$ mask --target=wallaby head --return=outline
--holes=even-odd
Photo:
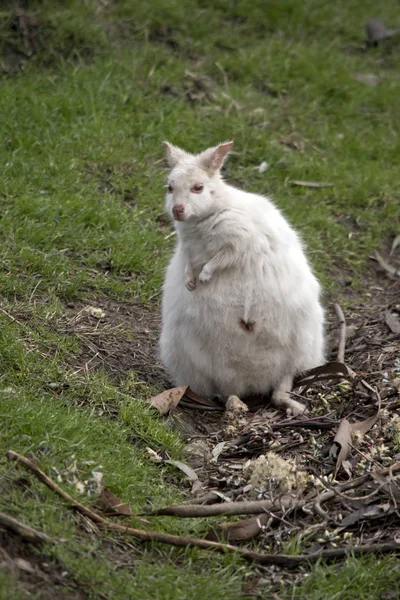
[[[220,170],[226,157],[233,145],[232,141],[208,149],[197,155],[191,154],[167,142],[163,142],[167,152],[167,158],[171,171],[168,178],[166,201],[166,210],[175,220],[182,221],[201,219],[212,213],[215,205],[215,193],[221,182]]]

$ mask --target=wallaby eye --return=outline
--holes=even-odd
[[[194,193],[201,193],[203,191],[204,187],[202,184],[194,184],[191,189],[191,192]]]
[[[168,184],[167,187],[168,193],[173,193],[173,186],[170,184]]]

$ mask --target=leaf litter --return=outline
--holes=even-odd
[[[400,337],[387,325],[387,313],[397,315],[399,282],[386,283],[393,291],[392,302],[379,307],[379,291],[369,305],[354,306],[346,313],[353,334],[347,338],[346,326],[339,328],[349,345],[345,349],[345,362],[337,361],[337,352],[331,352],[330,363],[303,375],[295,382],[293,396],[307,403],[309,412],[295,420],[268,406],[266,396],[231,401],[231,410],[221,415],[222,404],[214,399],[201,398],[185,386],[166,390],[156,397],[166,415],[171,409],[195,425],[196,435],[188,439],[187,462],[175,461],[152,450],[156,462],[173,466],[183,473],[185,503],[150,510],[144,506],[141,514],[148,519],[143,531],[115,522],[131,509],[116,497],[114,509],[109,505],[108,514],[114,513],[112,523],[64,494],[64,499],[75,504],[85,517],[101,525],[102,529],[136,537],[142,541],[151,540],[174,545],[235,552],[252,561],[287,568],[296,568],[305,563],[343,558],[350,552],[356,555],[399,551],[397,503],[400,499],[400,369],[399,353]],[[181,518],[212,518],[204,524],[204,539],[153,532],[152,516]],[[62,482],[73,486],[87,479],[77,475],[74,463],[65,472],[53,472]],[[328,338],[338,330],[338,319],[332,313],[328,321]],[[332,456],[331,448],[336,440],[338,452],[347,447],[338,469],[338,453]],[[294,540],[301,553],[290,557],[288,549]],[[30,469],[37,469],[37,465],[24,458]],[[253,539],[251,549],[245,544]],[[92,496],[89,486],[84,492]],[[59,486],[51,487],[58,494]],[[49,486],[41,474],[40,479]]]
[[[365,546],[380,552],[376,541],[391,545],[393,551],[400,550],[395,538],[399,523],[396,503],[400,497],[400,379],[400,335],[396,333],[399,287],[395,281],[391,285],[393,302],[381,308],[375,298],[371,306],[353,306],[348,314],[350,336],[334,311],[330,314],[327,333],[333,341],[330,362],[299,377],[294,385],[293,396],[307,402],[309,413],[294,420],[267,406],[267,397],[261,396],[244,399],[249,410],[234,412],[228,428],[229,410],[220,417],[221,405],[213,399],[183,397],[178,409],[184,417],[195,421],[201,437],[203,460],[195,470],[203,485],[196,491],[188,490],[185,504],[167,506],[143,514],[181,518],[214,518],[205,531],[206,539],[227,541],[240,546],[255,538],[260,551],[283,553],[294,536],[303,553],[332,552],[339,557]],[[337,328],[341,330],[339,344],[345,355],[345,362],[337,361]],[[242,520],[231,520],[241,514]]]
[[[150,400],[150,405],[158,411],[162,415],[166,415],[170,412],[176,407],[187,390],[188,386],[180,386],[164,391]]]
[[[392,313],[388,311],[386,311],[385,316],[385,321],[388,326],[393,333],[396,334],[400,334],[400,320],[398,316],[394,313]]]
[[[293,185],[303,187],[316,188],[320,188],[333,187],[333,183],[326,183],[310,181],[294,180],[290,182]]]

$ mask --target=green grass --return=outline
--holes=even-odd
[[[400,565],[391,558],[378,560],[374,557],[367,557],[360,560],[352,558],[348,559],[345,565],[328,567],[320,565],[316,567],[312,574],[308,576],[304,584],[300,587],[294,589],[291,598],[295,600],[324,600],[328,598],[332,600],[351,600],[355,598],[362,600],[369,600],[375,598],[396,598],[400,592]]]
[[[50,560],[56,560],[68,572],[67,585],[73,578],[86,590],[91,598],[98,598],[101,594],[115,598],[126,598],[137,592],[144,598],[185,598],[189,590],[195,598],[207,598],[211,592],[222,596],[225,590],[234,598],[238,597],[241,567],[236,559],[224,561],[220,558],[199,556],[194,569],[189,568],[196,555],[177,551],[152,551],[138,548],[136,552],[126,548],[122,569],[111,563],[112,552],[98,536],[85,535],[77,526],[77,521],[62,501],[40,484],[29,478],[29,484],[22,493],[16,481],[22,470],[3,466],[7,474],[6,493],[2,493],[0,508],[9,514],[23,517],[25,521],[55,537],[67,539],[68,543],[47,547],[45,552]],[[140,510],[147,506],[156,506],[178,499],[178,491],[165,481],[165,474],[157,465],[149,463],[144,452],[132,446],[128,440],[133,424],[124,424],[97,417],[89,410],[78,410],[53,399],[39,399],[23,394],[12,394],[3,391],[0,405],[3,430],[1,445],[3,455],[6,448],[17,448],[21,453],[34,452],[45,470],[56,467],[68,492],[80,498],[73,485],[66,484],[65,469],[76,459],[81,480],[89,477],[93,469],[103,472],[106,486],[132,506]],[[173,436],[155,425],[151,442],[154,449],[168,451],[173,457],[176,445]],[[176,531],[176,526],[169,520],[161,519],[152,524],[159,530]],[[195,523],[178,523],[178,533],[188,533]],[[178,566],[181,561],[187,564],[184,570]],[[178,579],[175,588],[170,587]],[[138,522],[133,525],[142,528]]]
[[[399,24],[398,3],[390,0],[378,6],[372,0],[330,3],[311,0],[210,2],[206,0],[158,1],[128,0],[104,3],[94,1],[59,3],[47,1],[29,3],[38,21],[33,28],[35,53],[17,26],[11,2],[0,13],[1,92],[0,97],[1,224],[0,261],[1,308],[9,314],[0,311],[0,451],[36,452],[44,468],[65,468],[75,458],[84,474],[88,460],[101,465],[108,486],[136,510],[147,503],[157,506],[179,498],[179,476],[150,462],[145,446],[177,458],[182,455],[182,442],[142,402],[153,392],[132,373],[117,384],[104,372],[77,373],[72,366],[80,350],[79,340],[57,327],[68,300],[91,300],[101,295],[125,302],[158,302],[163,273],[174,243],[168,236],[172,228],[163,221],[163,138],[194,152],[223,140],[235,139],[235,152],[228,161],[226,177],[248,190],[271,195],[305,239],[314,266],[329,293],[340,292],[335,277],[341,267],[354,288],[361,288],[370,253],[392,239],[399,230],[400,196],[398,187],[400,48],[392,42],[364,52],[364,23],[374,15],[391,27]],[[13,484],[17,472],[3,461],[0,473],[12,479],[0,501],[1,508],[50,534],[65,537],[69,542],[47,550],[76,580],[87,585],[89,597],[194,598],[242,598],[241,585],[247,566],[234,558],[154,547],[131,549],[132,565],[119,568],[109,560],[109,547],[77,527],[76,519],[59,500],[32,480],[28,492]],[[377,598],[375,583],[380,580],[380,593],[394,585],[393,559],[379,561],[348,561],[344,567],[317,567],[301,587],[284,592],[286,598],[346,598],[340,590],[346,581],[348,597]],[[199,524],[161,520],[154,525],[167,531],[199,533]],[[290,182],[297,179],[332,183],[333,187],[318,189],[294,187]],[[374,73],[381,78],[376,88],[355,80],[355,73]],[[0,572],[0,595],[9,598],[10,577]],[[202,76],[212,79],[208,93],[194,88]],[[270,166],[262,175],[256,169],[263,160]],[[187,91],[198,94],[194,103],[187,98]]]
[[[155,218],[162,212],[163,180],[161,139],[168,138],[194,152],[225,138],[234,138],[239,156],[230,158],[227,175],[255,192],[270,193],[304,235],[316,268],[327,284],[331,263],[344,261],[357,275],[363,271],[369,252],[395,233],[399,207],[397,186],[398,126],[400,111],[397,100],[400,82],[393,53],[378,50],[348,55],[342,49],[347,44],[362,44],[362,17],[369,14],[366,8],[320,7],[318,3],[304,3],[297,14],[295,1],[281,9],[274,2],[266,15],[263,32],[250,20],[235,27],[230,13],[208,7],[190,11],[203,17],[190,20],[182,43],[183,27],[174,9],[183,17],[185,6],[160,3],[162,18],[168,4],[168,18],[163,27],[172,29],[171,37],[203,57],[200,66],[158,42],[148,42],[160,22],[152,12],[140,28],[142,3],[124,2],[107,17],[117,20],[131,15],[133,39],[117,51],[108,51],[100,23],[93,44],[99,56],[87,62],[59,58],[55,65],[39,72],[32,63],[22,76],[3,79],[0,111],[8,117],[1,122],[3,176],[1,184],[3,203],[2,230],[7,239],[0,258],[7,269],[2,277],[3,294],[29,296],[40,280],[40,291],[53,290],[57,295],[71,298],[93,289],[122,297],[153,298],[159,294],[162,273],[171,245],[164,242],[165,232],[157,229]],[[216,100],[189,105],[181,83],[187,68],[215,79]],[[334,187],[317,190],[292,187],[287,181],[298,179],[331,182]],[[374,72],[383,78],[375,89],[353,79],[355,72]],[[222,18],[230,47],[239,33],[245,42],[236,49],[220,50],[221,36],[218,24]],[[357,221],[357,229],[349,240],[347,230],[337,220],[347,214]],[[167,96],[159,90],[167,84],[182,90],[182,96]],[[265,159],[271,167],[261,176],[255,168]],[[227,111],[231,101],[221,94],[231,96],[243,109]],[[336,31],[338,19],[350,18],[345,31]],[[295,141],[304,151],[291,150],[280,142]],[[272,96],[258,91],[262,85],[275,91]],[[303,22],[305,4],[313,15]],[[86,9],[81,9],[83,22],[90,21]],[[325,252],[327,243],[334,249],[333,257]],[[237,12],[244,13],[246,4],[238,3]],[[67,11],[76,19],[78,7]],[[94,23],[86,33],[89,42]],[[258,15],[256,6],[249,16]]]

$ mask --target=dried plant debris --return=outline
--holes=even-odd
[[[185,462],[172,460],[161,451],[148,450],[148,458],[163,466],[168,465],[167,477],[180,477],[186,503],[142,511],[150,522],[144,525],[149,531],[129,530],[140,539],[238,552],[252,560],[292,567],[321,558],[343,558],[351,549],[354,553],[400,551],[397,539],[400,490],[400,334],[396,333],[399,310],[399,282],[386,280],[392,295],[386,295],[384,303],[379,301],[379,290],[369,304],[327,314],[327,334],[336,339],[328,363],[298,377],[292,392],[293,398],[306,403],[309,413],[296,418],[288,418],[269,404],[268,396],[246,399],[230,397],[225,407],[219,400],[200,397],[185,386],[162,392],[153,402],[161,412],[175,411],[176,417],[191,424]],[[107,496],[102,479],[102,468],[93,464],[78,464],[72,456],[69,466],[51,471],[57,482],[87,495]],[[214,518],[205,524],[206,539],[182,538],[153,531],[155,524],[150,521],[156,515],[177,518]],[[107,500],[115,531],[128,533],[128,527],[114,523],[121,517],[129,518],[129,508],[117,499]],[[288,547],[294,539],[302,554],[288,558]],[[245,546],[253,538],[263,552],[255,552]],[[85,318],[101,327],[103,320],[86,314]],[[337,361],[338,353],[345,359]],[[107,323],[109,310],[105,309]]]
[[[335,475],[336,476],[339,470],[349,456],[351,444],[355,437],[358,437],[358,441],[360,441],[361,437],[371,429],[375,424],[379,416],[379,407],[378,412],[371,417],[360,422],[353,423],[351,424],[347,419],[343,419],[335,436],[333,444],[330,448],[329,455],[336,458]],[[345,469],[349,473],[350,469],[348,464]]]
[[[388,326],[393,333],[396,334],[400,334],[400,320],[398,315],[397,314],[386,311],[385,316],[385,321]]]
[[[207,531],[207,539],[225,541],[239,546],[254,538],[267,551],[282,553],[295,536],[303,553],[316,551],[343,553],[350,547],[374,545],[377,539],[393,548],[398,524],[396,504],[400,499],[400,337],[397,330],[399,287],[397,282],[390,282],[391,294],[379,306],[379,291],[369,305],[355,306],[344,311],[346,328],[332,309],[328,316],[327,335],[335,338],[329,362],[297,378],[292,397],[307,404],[308,415],[290,419],[269,405],[268,396],[244,399],[249,411],[241,410],[242,402],[232,401],[233,410],[228,403],[226,413],[220,415],[221,406],[213,400],[195,397],[188,403],[186,393],[176,409],[203,433],[192,440],[194,462],[189,454],[188,463],[195,465],[202,491],[187,490],[187,504],[161,508],[153,514],[192,518],[211,517],[217,519]],[[346,362],[337,361],[339,346]],[[248,515],[239,520],[232,520],[234,515]]]
[[[333,560],[346,557],[350,552],[355,556],[371,553],[381,554],[385,552],[399,552],[400,548],[396,537],[388,543],[377,542],[373,539],[365,543],[360,543],[351,547],[321,549],[324,542],[324,538],[317,539],[318,545],[316,550],[312,548],[308,553],[293,555],[287,553],[267,552],[258,552],[248,548],[243,548],[238,545],[228,544],[200,538],[171,534],[167,534],[152,530],[139,529],[115,522],[111,522],[84,504],[80,503],[66,492],[53,480],[32,460],[11,450],[6,453],[9,460],[16,461],[32,472],[37,478],[42,483],[80,513],[86,525],[98,534],[100,525],[104,533],[113,532],[132,537],[139,541],[158,542],[179,547],[194,547],[213,550],[223,553],[230,552],[254,562],[266,565],[276,565],[290,569],[298,567],[303,564],[312,564],[322,559]],[[332,489],[328,495],[319,495],[315,498],[314,505],[315,509],[321,510],[321,503],[333,494],[340,494],[348,488],[342,486],[341,490]],[[268,503],[271,508],[282,511],[285,505],[282,501],[279,505]],[[331,533],[326,530],[324,534],[329,536],[330,540],[335,539],[340,528]],[[262,529],[269,524],[264,518],[255,524]],[[395,470],[395,466],[390,470],[391,484]],[[279,519],[286,524],[288,520],[285,515]],[[297,503],[297,507],[302,506],[306,510],[306,504]],[[247,537],[244,533],[241,539],[250,537],[247,531]],[[383,477],[386,472],[380,472],[378,476]],[[253,506],[261,503],[253,502],[248,504]],[[168,514],[157,510],[155,514]],[[400,470],[400,464],[397,464],[396,473]],[[288,505],[289,511],[293,510],[294,506]],[[348,502],[353,500],[346,497]],[[309,527],[307,534],[311,533]],[[264,509],[261,514],[266,514]],[[387,512],[386,508],[381,512]],[[196,507],[203,509],[207,507]]]
[[[166,460],[165,459],[164,464],[169,464],[173,466],[174,466],[181,471],[187,476],[189,480],[193,482],[198,480],[198,476],[196,472],[188,465],[187,464],[177,460]]]
[[[211,526],[206,535],[206,539],[210,540],[231,542],[243,542],[251,540],[257,537],[272,523],[273,519],[269,514],[262,514],[252,517],[233,522],[225,522],[215,526]]]
[[[394,254],[393,253],[398,246],[400,246],[400,234],[397,234],[392,243],[391,250],[390,249],[390,254]]]
[[[178,404],[185,393],[188,386],[181,386],[166,390],[154,397],[150,401],[150,405],[158,411],[162,415],[166,415],[174,409]]]
[[[354,79],[359,82],[363,83],[371,87],[376,87],[380,81],[380,77],[374,74],[370,73],[355,73],[354,75]]]
[[[292,491],[294,489],[300,490],[304,489],[307,481],[307,476],[305,472],[299,472],[295,460],[291,459],[285,459],[272,451],[265,455],[261,455],[254,459],[247,461],[243,466],[244,475],[248,478],[249,489],[248,496],[255,498],[262,497],[267,492],[277,494],[281,494]]]
[[[64,468],[59,468],[54,465],[51,468],[52,475],[58,483],[63,483],[70,487],[74,488],[77,493],[81,495],[94,496],[99,496],[103,493],[104,487],[102,468],[101,465],[94,466],[93,461],[83,461],[78,466],[78,462],[73,454],[70,464]]]
[[[387,39],[391,38],[395,36],[400,32],[400,28],[388,28],[379,20],[374,18],[370,18],[366,25],[367,43],[368,46],[376,46],[383,41]]]
[[[400,277],[400,269],[398,268],[393,264],[392,264],[382,256],[379,252],[375,251],[375,258],[379,264],[389,276],[394,277]]]
[[[104,487],[97,500],[97,506],[105,515],[134,516],[132,512],[128,506],[121,500],[117,497],[107,488]]]
[[[290,182],[293,185],[302,187],[315,188],[320,188],[333,187],[333,183],[326,183],[310,181],[295,180]]]

